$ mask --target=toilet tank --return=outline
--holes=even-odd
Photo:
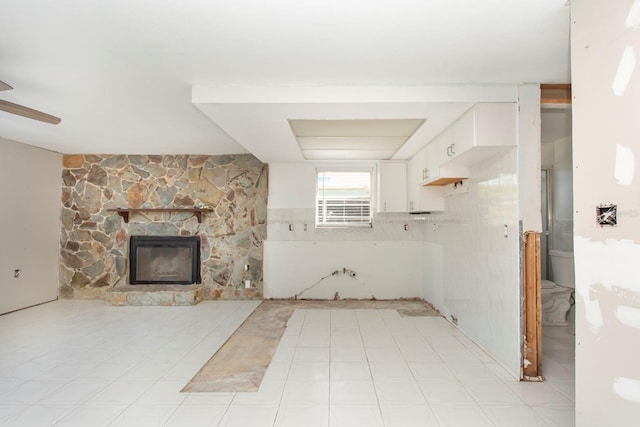
[[[568,287],[575,288],[574,261],[573,252],[569,252],[557,250],[550,250],[549,254],[551,262],[552,276],[553,281],[558,285]]]

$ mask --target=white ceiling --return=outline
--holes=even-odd
[[[424,118],[428,120],[395,156],[404,159],[463,112],[477,98],[456,95],[456,85],[498,85],[505,88],[503,100],[514,99],[512,86],[521,82],[569,83],[569,8],[566,0],[268,0],[182,0],[108,0],[24,0],[3,3],[0,13],[0,79],[16,89],[0,93],[0,98],[35,108],[62,118],[62,124],[53,126],[0,112],[0,136],[63,153],[188,153],[215,154],[252,152],[264,161],[302,160],[302,154],[285,119],[365,119]]]

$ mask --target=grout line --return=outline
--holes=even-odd
[[[332,328],[333,320],[333,311],[329,309],[329,379],[328,386],[327,419],[328,427],[331,423],[331,389],[332,391],[331,383],[332,375],[331,377],[332,365],[332,342],[333,332]]]
[[[303,319],[299,322],[301,322],[301,326],[298,332],[293,354],[290,361],[288,362],[289,364],[287,372],[277,406],[276,410],[276,414],[273,421],[274,427],[276,423],[280,414],[280,407],[281,407],[285,389],[286,389],[289,378],[294,361],[295,357],[298,347],[298,343],[303,330],[307,315],[307,311],[303,309],[294,309],[291,315],[285,324],[285,332],[286,330],[287,324],[294,314],[299,310],[304,314]],[[277,345],[274,352],[278,350],[280,343],[278,343],[278,347]]]
[[[379,416],[383,426],[385,425],[383,416],[382,414],[380,401],[373,376],[370,362],[366,344],[362,335],[361,322],[360,318],[356,314],[356,321],[358,325],[359,334],[362,342],[366,360],[368,367],[372,385],[376,399],[378,411]],[[375,313],[379,313],[377,308]]]
[[[396,345],[399,349],[404,361],[405,365],[409,371],[414,382],[420,391],[425,403],[433,415],[433,412],[430,405],[426,395],[413,371],[409,365],[408,361],[406,360],[406,356],[399,347],[396,337],[392,331],[392,337]],[[413,322],[407,320],[403,323],[405,323],[411,327],[418,335],[424,339],[426,344],[432,349],[432,346],[428,342],[425,337],[423,337],[419,330],[415,326]],[[439,354],[435,353],[439,356],[440,358]],[[434,416],[435,419],[435,413]]]

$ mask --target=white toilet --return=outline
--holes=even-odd
[[[542,325],[567,325],[567,314],[571,307],[571,299],[575,287],[574,264],[573,253],[557,250],[550,250],[551,267],[552,275],[554,281],[542,280],[541,288],[542,308]]]

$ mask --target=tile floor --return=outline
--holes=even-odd
[[[294,312],[258,393],[179,393],[181,389],[259,303],[250,301],[205,301],[194,307],[110,307],[99,301],[58,301],[0,317],[0,425],[13,426],[280,426],[464,426],[573,426],[574,415],[573,336],[566,327],[544,329],[546,383],[519,383],[472,342],[441,317],[402,317],[394,310],[361,310],[307,309]]]

